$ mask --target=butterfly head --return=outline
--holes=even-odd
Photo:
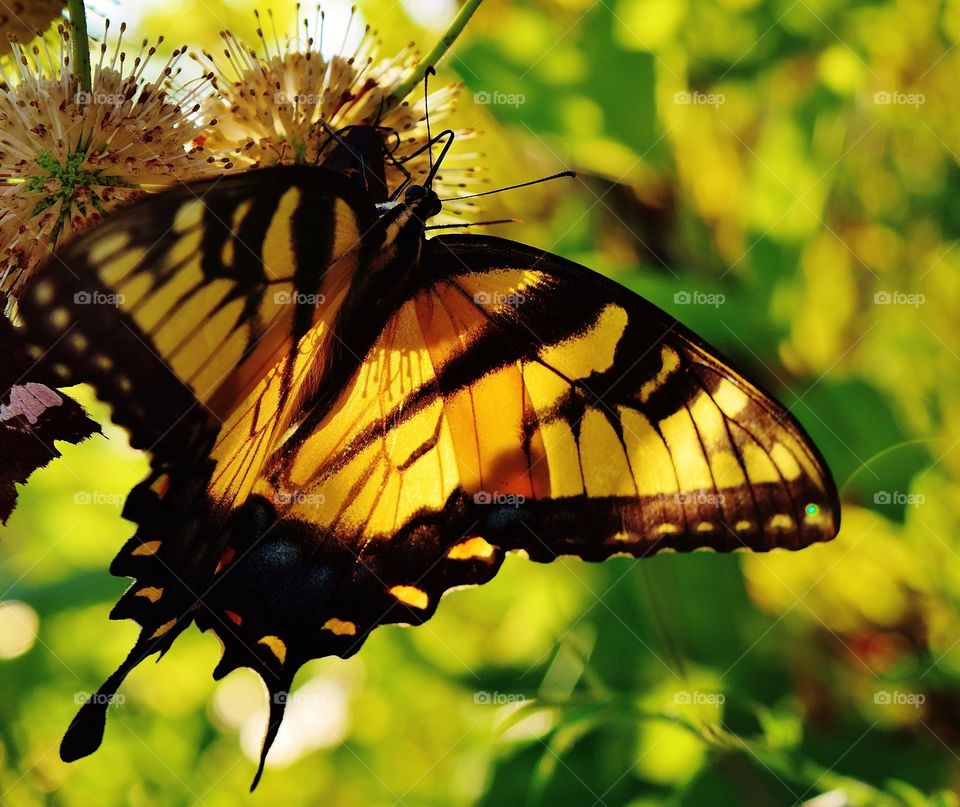
[[[437,194],[430,187],[421,185],[412,185],[405,191],[404,202],[410,209],[416,219],[424,223],[441,212],[442,204]]]

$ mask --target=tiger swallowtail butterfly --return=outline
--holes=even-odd
[[[427,238],[426,224],[442,207],[429,181],[390,198],[382,179],[383,152],[370,154],[370,127],[356,127],[323,166],[261,169],[163,192],[116,213],[62,251],[33,281],[20,303],[28,338],[65,384],[89,382],[152,460],[151,475],[131,492],[122,515],[137,526],[110,570],[135,579],[110,616],[134,619],[142,630],[129,656],[80,710],[60,751],[67,761],[92,753],[102,741],[107,705],[129,671],[151,654],[164,652],[190,623],[215,632],[225,647],[215,678],[244,666],[257,670],[272,694],[257,784],[297,669],[311,658],[353,655],[373,629],[387,623],[419,624],[432,617],[444,591],[491,580],[510,550],[544,563],[564,554],[595,562],[622,553],[642,558],[661,550],[797,549],[834,537],[840,524],[837,493],[821,455],[791,415],[668,314],[611,280],[554,254],[496,237],[446,234]]]

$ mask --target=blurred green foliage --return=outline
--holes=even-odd
[[[837,541],[796,554],[659,556],[643,563],[619,559],[597,566],[567,560],[545,567],[510,558],[497,580],[480,590],[453,593],[432,621],[417,630],[381,628],[354,660],[313,662],[298,678],[299,696],[253,804],[555,805],[956,805],[960,771],[960,450],[960,254],[954,248],[960,235],[959,2],[791,0],[487,0],[444,68],[466,84],[459,121],[485,130],[481,159],[493,186],[573,167],[580,178],[493,198],[490,209],[527,219],[502,233],[595,266],[661,305],[746,366],[784,400],[815,437],[844,490],[844,526]],[[0,549],[0,690],[0,802],[4,805],[234,805],[245,801],[266,709],[264,692],[242,671],[217,684],[208,676],[219,654],[214,638],[193,632],[182,637],[161,664],[136,670],[112,716],[101,752],[69,767],[59,761],[55,748],[76,707],[74,695],[97,687],[133,643],[134,625],[106,620],[124,584],[105,569],[129,530],[116,505],[147,467],[115,429],[33,477]],[[155,10],[140,27],[210,49],[224,24],[252,36],[254,20],[240,0],[207,1]],[[368,0],[360,12],[384,37],[384,53],[415,38],[425,50],[442,29],[442,12],[429,29],[388,0]],[[292,18],[292,3],[275,6],[280,31]]]

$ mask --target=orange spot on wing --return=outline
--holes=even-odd
[[[153,541],[145,542],[132,551],[132,556],[150,556],[156,554],[163,542],[159,541]]]
[[[235,550],[231,547],[227,547],[222,554],[214,574],[219,574],[221,570],[231,563],[236,554]]]

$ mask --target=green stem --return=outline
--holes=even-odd
[[[856,477],[863,471],[868,469],[872,463],[893,452],[902,448],[909,447],[914,445],[935,443],[937,438],[917,438],[899,442],[882,450],[863,462],[856,470],[854,470],[840,488],[840,493],[846,492],[848,488]]]
[[[85,92],[90,92],[92,85],[88,34],[84,0],[67,0],[67,4],[72,31],[73,70],[80,83],[80,89]]]
[[[716,729],[715,738],[720,746],[750,755],[785,783],[790,783],[806,788],[800,798],[836,791],[840,791],[847,799],[845,803],[855,807],[902,807],[903,803],[900,799],[881,791],[867,783],[835,772],[797,754],[780,749],[772,749],[760,743],[744,739],[723,729]]]
[[[579,693],[566,698],[555,699],[539,696],[524,703],[501,724],[500,731],[506,731],[528,716],[543,708],[565,709],[583,707],[594,707],[598,710],[607,709],[613,718],[669,723],[688,732],[710,747],[723,751],[748,755],[784,782],[799,786],[810,794],[839,790],[846,796],[851,807],[902,807],[903,802],[865,782],[835,772],[805,757],[796,749],[771,747],[761,740],[748,739],[731,732],[721,724],[695,721],[668,711],[656,711],[637,706],[633,698],[614,695],[608,698]]]
[[[444,34],[431,51],[420,62],[416,69],[408,78],[395,88],[389,99],[390,106],[401,103],[424,78],[428,69],[436,65],[458,38],[470,19],[484,0],[467,0],[464,4]]]

